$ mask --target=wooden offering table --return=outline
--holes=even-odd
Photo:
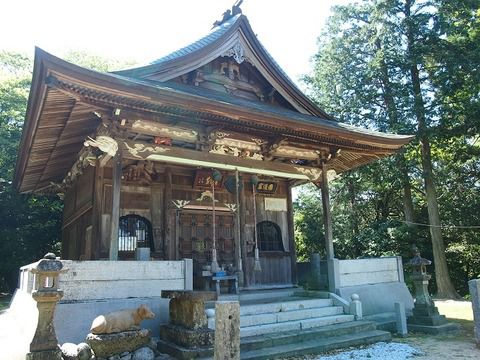
[[[238,285],[238,279],[237,275],[226,275],[224,276],[212,276],[211,278],[212,282],[215,282],[215,290],[218,298],[219,295],[220,297],[220,282],[223,281],[227,281],[229,286],[229,291],[230,293],[239,294]]]

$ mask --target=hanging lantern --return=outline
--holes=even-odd
[[[243,188],[242,177],[239,177],[238,185],[237,183],[236,176],[228,176],[224,182],[223,184],[227,191],[232,194],[236,194],[237,188],[237,186],[240,192]]]
[[[222,175],[218,170],[214,169],[212,172],[212,179],[216,182],[220,182],[222,179]]]

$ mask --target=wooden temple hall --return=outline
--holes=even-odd
[[[15,187],[22,193],[59,194],[64,200],[62,239],[62,258],[76,260],[164,260],[193,259],[194,287],[203,287],[202,275],[223,270],[238,277],[240,285],[245,288],[287,286],[296,283],[296,261],[293,224],[292,187],[309,182],[317,184],[323,200],[327,259],[334,259],[328,189],[328,182],[336,175],[394,153],[412,137],[376,132],[340,123],[321,109],[295,86],[258,40],[246,17],[236,7],[225,15],[205,37],[146,66],[109,73],[88,70],[36,49],[33,79],[15,175]]]

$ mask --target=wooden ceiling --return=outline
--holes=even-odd
[[[32,144],[28,149],[19,148],[21,152],[26,151],[26,163],[25,170],[19,191],[23,192],[41,189],[50,185],[51,182],[61,182],[72,166],[77,156],[78,152],[82,149],[85,138],[93,133],[99,124],[99,119],[93,114],[91,106],[79,103],[74,99],[55,89],[48,89],[45,98],[41,112],[39,116],[41,120],[36,129]]]

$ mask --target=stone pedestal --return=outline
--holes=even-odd
[[[215,308],[215,331],[214,354],[214,360],[222,360],[226,359],[233,360],[240,360],[240,306],[238,301],[233,301],[229,302],[225,301],[226,302],[217,302]]]
[[[61,352],[58,346],[58,342],[55,331],[53,321],[55,308],[57,303],[63,296],[63,292],[58,289],[58,276],[62,271],[63,265],[61,261],[57,260],[54,254],[50,253],[36,263],[30,270],[35,276],[34,290],[32,292],[32,298],[37,302],[38,314],[38,321],[36,331],[30,345],[30,351],[26,357],[29,360],[48,360],[62,359]]]
[[[105,358],[125,352],[132,352],[148,344],[151,338],[151,331],[147,329],[140,329],[142,330],[126,331],[117,333],[97,335],[93,334],[88,334],[86,340],[94,352],[97,358]]]
[[[217,297],[215,292],[207,291],[162,291],[162,298],[170,298],[169,309],[170,320],[169,324],[160,326],[160,340],[158,343],[158,351],[172,355],[178,359],[190,359],[200,357],[207,357],[213,355],[214,336],[215,332],[207,327],[207,318],[205,312],[205,301],[214,301]]]
[[[415,302],[413,310],[413,315],[408,318],[408,329],[412,331],[422,332],[432,334],[438,334],[452,331],[456,331],[460,328],[458,324],[448,323],[444,315],[440,315],[435,305],[428,292],[428,284],[431,276],[427,274],[423,268],[419,271],[416,271],[412,277],[415,288]],[[425,259],[419,258],[422,260],[427,260]]]
[[[470,295],[471,295],[472,306],[474,318],[474,334],[477,347],[480,347],[480,279],[475,279],[468,282]]]

